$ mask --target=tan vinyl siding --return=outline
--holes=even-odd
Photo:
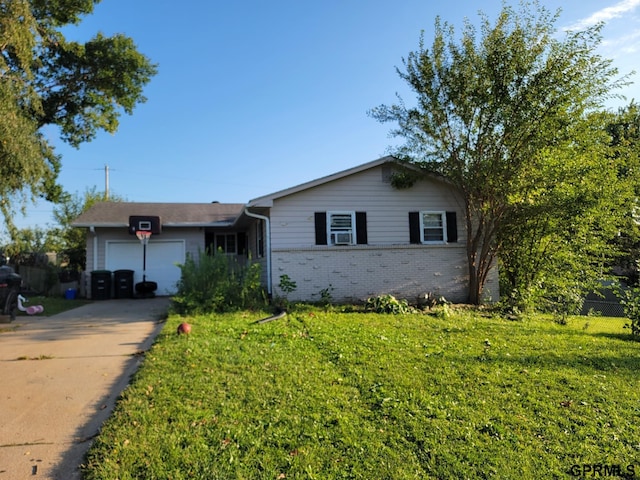
[[[408,212],[425,210],[456,211],[457,215],[459,238],[463,238],[463,206],[450,187],[444,183],[434,180],[419,181],[411,189],[399,190],[394,188],[388,183],[383,181],[382,166],[350,176],[292,195],[277,199],[271,210],[272,249],[308,247],[315,245],[314,211],[366,211],[367,217],[368,245],[386,245],[409,244]]]

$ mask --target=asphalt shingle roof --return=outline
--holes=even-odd
[[[71,225],[78,227],[88,227],[92,226],[107,227],[129,226],[129,216],[159,216],[163,226],[171,226],[182,227],[232,224],[243,211],[244,204],[202,203],[149,203],[115,202],[99,202],[80,215]]]

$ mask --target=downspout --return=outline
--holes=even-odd
[[[98,236],[93,225],[88,228],[93,235],[93,271],[98,270]]]
[[[270,298],[272,294],[271,262],[271,257],[270,234],[270,221],[269,217],[251,212],[245,206],[244,212],[247,216],[265,221],[266,240],[265,238],[266,259],[267,279],[267,292]]]

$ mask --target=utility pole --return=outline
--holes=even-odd
[[[109,199],[109,166],[105,164],[105,200],[108,201]]]

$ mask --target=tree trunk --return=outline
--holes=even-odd
[[[482,276],[481,273],[469,257],[469,264],[468,295],[468,303],[472,305],[479,305],[481,302],[481,298],[483,287],[483,283],[481,280]]]
[[[478,258],[482,253],[481,245],[485,226],[484,218],[480,212],[474,212],[471,204],[468,193],[465,197],[465,212],[466,230],[467,238],[466,245],[468,269],[468,295],[467,302],[472,305],[479,305],[480,301],[483,284],[482,279],[483,277],[479,267],[483,262]]]

